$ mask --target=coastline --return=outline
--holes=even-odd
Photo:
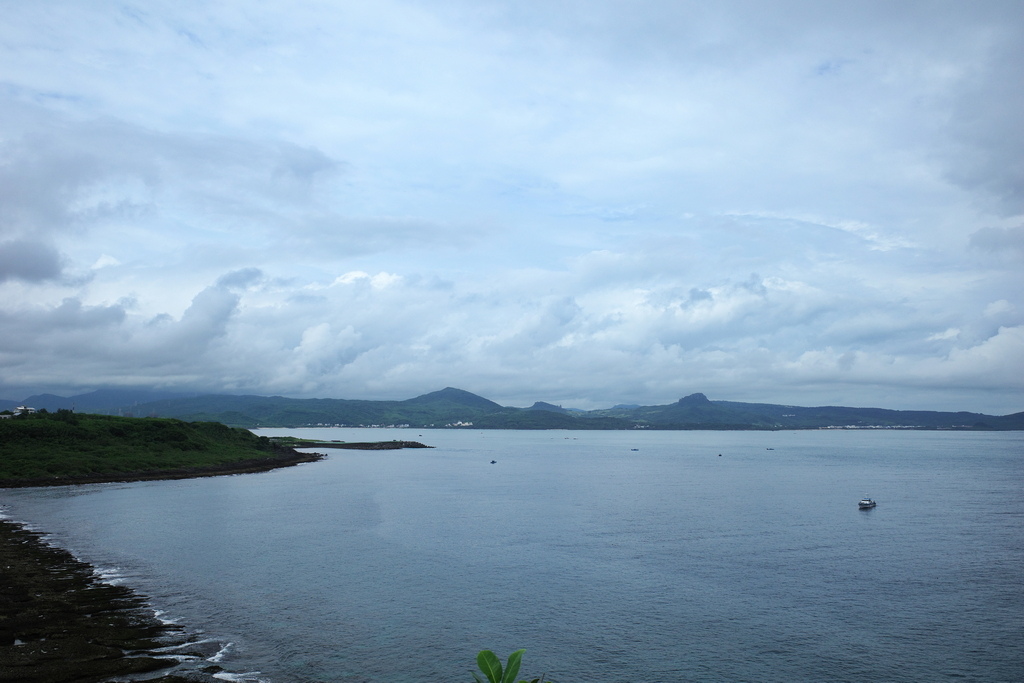
[[[47,543],[45,532],[35,531],[0,515],[0,681],[31,683],[99,682],[126,678],[151,683],[214,683],[223,669],[212,662],[208,644],[191,643],[181,627],[159,621],[145,599],[127,587],[104,582],[91,565],[74,557],[69,551]],[[78,476],[64,476],[0,481],[0,489],[179,479],[264,472],[322,460],[327,454],[298,452],[295,447],[332,447],[365,449],[430,448],[414,442],[386,442],[343,445],[315,443],[275,446],[276,454],[269,458],[253,458],[216,466]]]
[[[159,621],[144,598],[125,586],[109,584],[100,579],[92,566],[75,558],[69,551],[47,544],[45,533],[29,530],[23,523],[0,518],[0,680],[39,683],[98,682],[129,676],[134,680],[156,683],[213,683],[222,668],[207,661],[215,653],[204,651],[204,645],[190,643],[180,627]],[[0,488],[16,488],[177,479],[263,472],[321,460],[327,456],[320,453],[302,453],[290,448],[281,448],[273,458],[250,459],[219,466],[84,476],[63,476],[26,480],[0,480]]]
[[[30,530],[20,523],[0,518],[0,632],[0,680],[30,683],[69,683],[73,681],[103,681],[126,676],[155,683],[182,683],[217,680],[212,676],[223,669],[207,663],[201,646],[189,643],[181,628],[158,621],[145,599],[126,587],[103,582],[90,565],[77,559],[68,551],[48,544],[43,533]]]

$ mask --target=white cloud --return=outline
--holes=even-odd
[[[997,317],[1006,314],[1014,313],[1015,308],[1011,303],[1004,299],[1002,299],[989,303],[985,308],[984,315],[988,317]]]
[[[930,341],[938,341],[956,339],[959,335],[961,331],[957,328],[950,328],[943,332],[930,335],[927,339]]]
[[[92,269],[97,270],[102,268],[121,265],[120,261],[114,257],[107,254],[101,254],[91,266]]]
[[[669,401],[693,390],[732,399],[925,407],[1018,411],[1022,302],[1018,112],[1024,20],[1015,3],[746,2],[430,3],[267,2],[244,10],[232,2],[100,2],[11,3],[0,30],[0,386],[6,394],[130,383],[314,396],[402,398],[452,384],[518,405],[540,400],[588,406]]]
[[[362,271],[351,271],[335,278],[333,285],[350,285],[362,282],[367,282],[375,289],[382,289],[400,283],[402,279],[399,275],[383,272],[372,275]]]

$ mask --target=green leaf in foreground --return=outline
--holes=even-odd
[[[515,678],[518,674],[525,649],[521,649],[512,653],[508,658],[504,676],[502,679],[502,683],[515,683]]]
[[[477,660],[478,665],[487,678],[490,683],[502,683],[502,666],[498,657],[491,650],[483,650],[478,653]]]
[[[481,671],[485,674],[487,680],[482,679],[476,672],[471,672],[477,683],[515,683],[521,664],[525,649],[520,649],[510,654],[503,672],[501,661],[491,650],[481,650],[477,657],[477,662]],[[545,675],[528,681],[521,681],[518,683],[544,683]]]

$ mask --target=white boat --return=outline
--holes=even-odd
[[[875,501],[869,498],[863,498],[858,502],[859,509],[869,509],[874,508],[877,504]]]

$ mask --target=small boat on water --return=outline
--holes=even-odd
[[[858,505],[859,509],[870,509],[876,507],[877,503],[872,499],[868,498],[864,498],[859,501]]]

